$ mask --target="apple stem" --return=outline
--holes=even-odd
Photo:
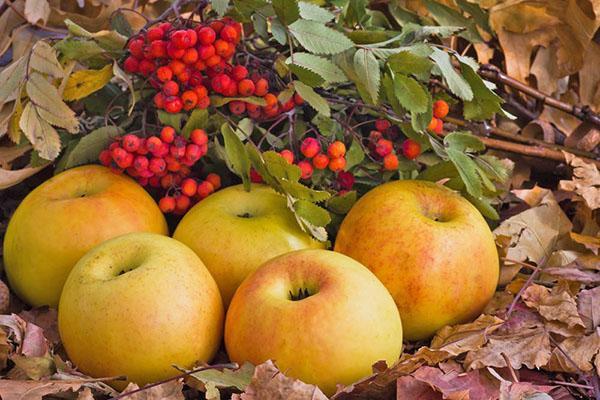
[[[218,364],[205,366],[194,369],[164,380],[149,384],[137,389],[128,392],[122,393],[115,397],[110,398],[109,400],[115,400],[124,398],[132,395],[172,381],[181,379],[192,374],[206,370],[213,369],[236,369],[240,366],[236,363],[225,363],[223,364]]]

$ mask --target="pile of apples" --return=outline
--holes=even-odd
[[[195,363],[209,363],[223,343],[231,361],[258,364],[272,358],[286,374],[319,386],[328,396],[334,393],[338,384],[347,385],[370,374],[374,362],[396,363],[402,352],[402,340],[426,340],[444,325],[469,321],[477,316],[494,294],[499,272],[498,258],[492,234],[481,214],[467,201],[444,186],[424,181],[396,181],[379,186],[362,197],[345,217],[331,251],[301,230],[283,197],[264,185],[254,183],[248,192],[240,185],[221,189],[188,210],[170,238],[165,219],[156,203],[138,183],[103,166],[89,165],[62,172],[36,188],[23,200],[10,221],[4,241],[4,266],[13,291],[30,305],[58,307],[60,337],[69,357],[80,370],[94,377],[127,375],[128,379],[141,385],[177,375],[173,365],[190,369]]]

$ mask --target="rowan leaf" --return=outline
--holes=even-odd
[[[90,39],[72,38],[66,38],[53,45],[61,54],[64,58],[72,60],[86,60],[97,56],[106,52],[104,49],[100,47],[96,41]]]
[[[408,51],[402,51],[392,55],[388,59],[388,64],[394,72],[408,75],[409,74],[413,74],[417,76],[422,76],[426,74],[429,74],[433,65],[427,57],[418,55]]]
[[[33,48],[29,62],[30,68],[57,78],[63,78],[65,73],[57,58],[56,52],[46,41],[38,41]]]
[[[350,170],[353,167],[362,163],[365,157],[365,153],[357,139],[354,139],[351,144],[345,156],[346,160],[346,170]]]
[[[182,134],[185,138],[189,138],[192,130],[197,129],[205,129],[207,126],[209,118],[208,110],[204,109],[195,109],[191,114],[187,120],[182,130]]]
[[[433,47],[433,53],[429,56],[437,65],[449,88],[452,92],[463,100],[468,101],[473,100],[473,92],[468,82],[457,72],[452,64],[450,56],[447,52]]]
[[[112,65],[108,64],[100,70],[87,69],[89,70],[80,70],[76,71],[69,76],[65,89],[63,93],[63,98],[67,101],[73,101],[81,99],[103,88],[113,78],[113,70]]]
[[[330,117],[331,111],[329,105],[325,99],[320,95],[314,91],[311,87],[297,80],[293,82],[293,83],[296,90],[301,97],[314,109],[318,112],[327,117]]]
[[[473,152],[485,150],[485,146],[481,140],[469,132],[454,131],[444,137],[444,144],[451,148],[455,149],[458,151],[469,152]]]
[[[313,203],[306,200],[298,200],[293,203],[294,212],[299,216],[311,224],[318,227],[324,227],[331,222],[331,217],[329,213],[323,208],[318,206]]]
[[[440,25],[449,26],[459,26],[467,28],[461,35],[466,39],[474,43],[478,43],[483,41],[477,30],[475,23],[471,20],[465,17],[459,12],[443,4],[441,4],[433,0],[424,0],[426,7]]]
[[[96,40],[101,47],[109,51],[117,52],[121,52],[125,46],[128,38],[113,30],[102,30],[94,33],[90,32],[69,19],[65,19],[64,23],[73,36]]]
[[[464,11],[472,16],[477,25],[478,25],[490,34],[494,33],[493,32],[489,24],[489,17],[488,13],[481,8],[479,4],[471,2],[467,0],[456,0],[459,7]]]
[[[449,160],[455,165],[468,193],[476,198],[480,198],[482,195],[482,185],[477,170],[477,166],[472,159],[461,151],[453,148],[446,149]]]
[[[297,52],[285,60],[286,64],[298,66],[310,71],[316,74],[326,82],[329,83],[338,83],[348,81],[344,73],[341,69],[328,59],[308,53],[301,52]]]
[[[335,16],[334,14],[327,10],[315,4],[305,1],[299,1],[298,3],[300,11],[300,15],[303,19],[307,20],[311,20],[323,23],[326,23],[332,20]]]
[[[229,7],[229,0],[213,0],[211,3],[212,8],[213,8],[219,17],[223,17],[227,11]]]
[[[293,23],[300,18],[300,11],[298,3],[298,0],[272,0],[272,5],[275,12],[280,21],[285,25],[289,25]]]
[[[315,21],[300,19],[287,27],[292,34],[305,49],[316,54],[336,54],[354,47],[354,43],[342,33],[326,26],[322,23]]]
[[[100,152],[108,147],[112,140],[124,132],[121,128],[114,126],[106,126],[93,130],[81,138],[61,159],[59,163],[60,169],[57,165],[57,171],[69,169],[80,165],[97,162]]]
[[[378,61],[370,50],[364,49],[358,49],[354,55],[354,68],[359,79],[363,82],[366,89],[370,96],[370,103],[378,104],[379,97],[379,93],[381,82],[381,73]]]
[[[26,90],[29,97],[35,105],[36,110],[40,117],[51,124],[65,129],[72,133],[78,132],[79,128],[79,123],[74,113],[63,101],[56,87],[51,84],[43,76],[38,73],[31,73],[26,84]]]
[[[483,120],[492,118],[494,114],[501,111],[502,98],[500,97],[489,88],[479,75],[475,72],[471,66],[461,63],[461,67],[463,76],[470,86],[474,94],[472,101],[465,101],[463,111],[465,119],[472,120]]]
[[[241,141],[228,123],[224,123],[221,127],[221,132],[224,139],[225,150],[227,157],[227,159],[230,164],[232,171],[238,175],[242,180],[246,191],[250,191],[250,182],[249,178],[250,166],[250,160],[246,149]]]
[[[427,112],[428,100],[428,93],[424,87],[417,81],[413,78],[402,74],[396,74],[393,79],[394,83],[394,93],[397,99],[402,106],[403,107],[411,112],[418,114]]]
[[[39,153],[40,157],[50,161],[55,159],[60,152],[61,146],[60,138],[57,131],[44,119],[39,115],[37,107],[30,102],[25,105],[19,122],[19,126],[36,151]]]
[[[26,57],[21,57],[10,65],[4,68],[0,73],[0,105],[1,105],[14,100],[20,91],[25,79],[27,62]]]

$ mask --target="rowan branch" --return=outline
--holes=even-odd
[[[550,96],[519,81],[505,74],[496,66],[489,64],[483,64],[478,71],[479,75],[491,81],[505,85],[525,94],[540,101],[544,104],[572,115],[583,121],[586,121],[600,127],[600,115],[593,112],[589,106],[580,106],[568,104]]]

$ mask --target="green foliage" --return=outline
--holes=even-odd
[[[56,170],[58,172],[81,165],[96,162],[101,151],[107,148],[113,139],[124,133],[121,128],[114,126],[106,126],[93,130],[86,135],[75,141],[69,146],[57,165]]]

